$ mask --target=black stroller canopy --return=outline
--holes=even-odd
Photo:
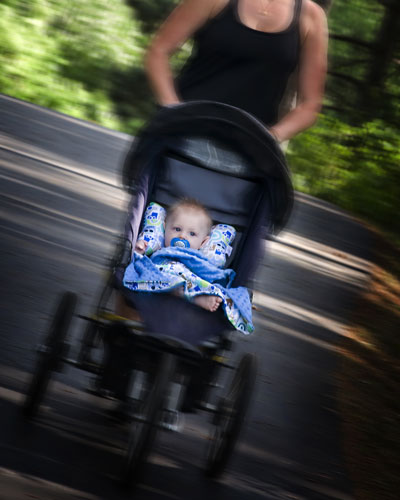
[[[128,190],[134,190],[135,182],[152,162],[180,139],[197,137],[209,139],[223,145],[229,150],[238,154],[248,163],[252,164],[252,169],[260,180],[264,180],[268,189],[270,198],[272,231],[276,233],[283,228],[289,216],[292,207],[293,197],[293,191],[289,173],[284,156],[279,146],[263,124],[247,112],[226,104],[208,101],[194,101],[170,107],[161,108],[135,141],[126,158],[123,170],[123,183]]]

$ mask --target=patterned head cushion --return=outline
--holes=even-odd
[[[164,246],[165,225],[166,211],[162,206],[152,201],[146,209],[144,216],[143,228],[138,237],[138,241],[143,240],[147,242],[147,247],[144,255],[149,256]],[[236,230],[231,226],[224,224],[217,224],[212,227],[208,240],[199,250],[209,261],[218,267],[223,267],[226,262],[226,256],[230,256],[232,249],[231,244],[235,238]]]
[[[226,256],[230,255],[232,251],[231,243],[233,242],[237,231],[231,226],[224,224],[217,224],[212,227],[209,240],[198,250],[212,263],[218,267],[224,267],[226,262]]]
[[[150,256],[150,255],[164,246],[165,221],[166,215],[166,210],[159,204],[151,202],[146,209],[144,216],[143,228],[137,239],[140,240],[144,240],[147,244],[145,255]]]

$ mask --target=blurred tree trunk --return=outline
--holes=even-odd
[[[371,58],[363,86],[361,90],[359,104],[364,116],[364,121],[378,116],[382,118],[388,113],[388,107],[391,107],[390,98],[387,94],[387,90],[385,85],[389,70],[395,58],[396,50],[399,50],[400,34],[400,0],[381,0],[381,3],[385,6],[385,10],[380,27],[375,41],[371,46]]]
[[[125,0],[126,4],[133,9],[137,18],[141,23],[141,28],[147,35],[155,32],[159,26],[167,17],[173,8],[180,0]]]

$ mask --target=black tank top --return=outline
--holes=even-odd
[[[291,23],[285,30],[278,32],[265,32],[252,29],[241,22],[238,12],[238,0],[230,0],[223,10],[198,30],[195,34],[192,54],[176,80],[177,92],[184,101],[197,100],[214,100],[241,108],[256,116],[268,126],[276,123],[278,116],[278,109],[290,75],[297,65],[300,47],[299,19],[302,0],[295,0],[294,14]]]

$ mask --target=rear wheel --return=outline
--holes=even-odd
[[[70,292],[65,292],[60,299],[44,342],[39,349],[38,358],[33,376],[28,389],[24,404],[23,411],[26,416],[31,418],[35,416],[44,397],[48,387],[52,372],[58,369],[60,362],[65,353],[66,344],[65,340],[71,320],[73,316],[77,301],[77,296]]]
[[[256,359],[254,355],[246,354],[242,358],[235,372],[226,396],[221,399],[218,405],[217,411],[214,417],[211,443],[209,447],[205,471],[207,476],[214,478],[220,477],[233,451],[242,427],[252,395],[256,377]]]
[[[142,403],[139,408],[137,419],[132,424],[126,461],[125,471],[123,481],[129,487],[133,487],[142,477],[145,465],[154,443],[160,420],[161,420],[163,407],[167,393],[168,386],[173,374],[175,362],[175,356],[169,353],[163,353],[155,375],[155,378]]]

